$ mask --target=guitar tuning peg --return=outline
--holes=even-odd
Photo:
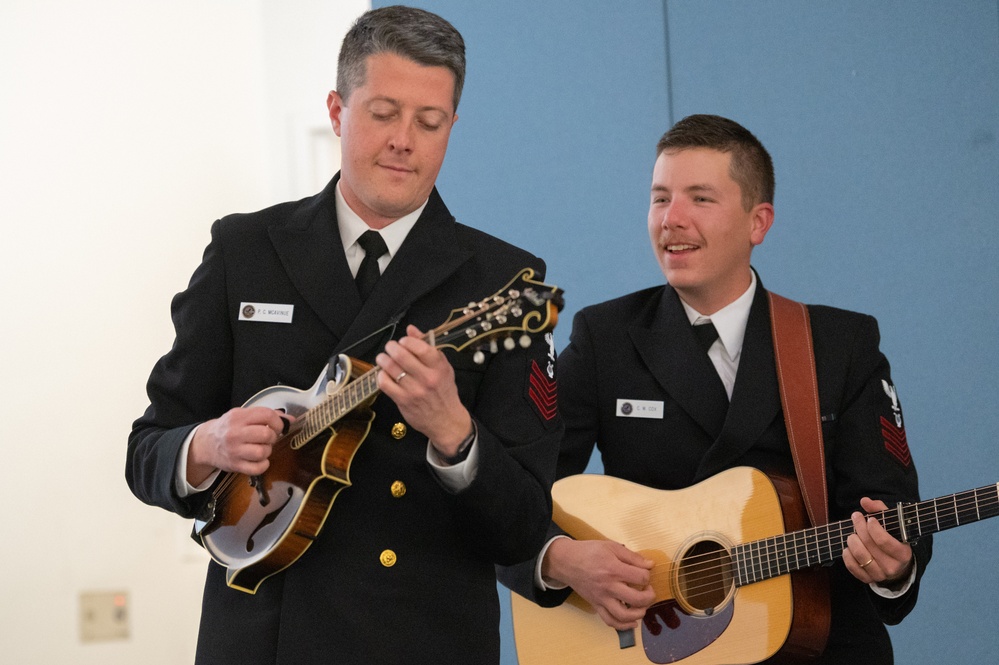
[[[498,352],[498,344],[496,340],[491,338],[489,346],[490,353],[495,354]]]
[[[480,350],[476,350],[472,357],[474,363],[478,365],[482,365],[485,361],[485,354]]]
[[[519,342],[521,347],[526,349],[531,345],[532,341],[530,337],[526,333],[519,338]]]
[[[515,349],[516,344],[512,338],[513,337],[506,337],[503,342],[504,348],[508,351]]]

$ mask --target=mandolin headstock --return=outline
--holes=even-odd
[[[436,346],[450,348],[460,351],[470,347],[475,349],[473,359],[478,363],[485,362],[485,353],[496,353],[500,347],[510,350],[519,345],[525,348],[531,344],[531,335],[550,331],[556,326],[559,312],[564,305],[563,291],[557,287],[532,279],[536,272],[531,268],[524,268],[509,283],[492,296],[453,311],[447,322],[427,334],[428,340]]]

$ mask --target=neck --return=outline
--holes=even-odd
[[[698,314],[709,317],[738,300],[751,288],[755,280],[751,271],[745,281],[724,290],[714,289],[707,289],[701,290],[694,288],[674,287],[682,301],[695,310]]]

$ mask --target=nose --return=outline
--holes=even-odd
[[[688,225],[686,212],[682,204],[675,199],[668,204],[662,206],[660,223],[663,229],[667,230],[678,228],[684,228]]]
[[[413,147],[413,140],[414,132],[413,123],[404,120],[395,125],[389,139],[389,146],[392,151],[401,152],[411,152]]]

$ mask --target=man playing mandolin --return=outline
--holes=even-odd
[[[583,309],[574,320],[570,344],[559,357],[560,408],[567,427],[556,476],[560,478],[584,472],[595,444],[607,474],[659,490],[691,491],[690,487],[734,467],[750,467],[791,478],[796,476],[778,386],[767,292],[750,264],[752,248],[762,243],[774,220],[772,159],[754,135],[736,123],[718,116],[698,115],[682,119],[660,139],[652,179],[648,226],[652,248],[668,283]],[[878,521],[862,514],[918,499],[917,474],[907,447],[901,410],[873,317],[823,306],[808,306],[817,377],[821,423],[830,520],[852,520],[853,530],[829,571],[829,637],[817,663],[892,663],[892,647],[884,624],[898,623],[911,611],[932,550],[929,536],[911,546],[893,537]],[[647,659],[641,648],[619,648],[617,637],[609,630],[611,663],[677,662],[681,628],[709,625],[732,607],[724,596],[688,621],[680,609],[661,604],[654,587],[682,588],[683,581],[654,579],[677,572],[650,559],[653,546],[639,553],[610,538],[574,539],[553,523],[550,541],[534,561],[501,571],[501,579],[521,595],[544,607],[558,607],[573,590],[593,609],[576,613],[582,620],[595,615],[602,623],[622,631],[638,630],[647,641],[663,640],[661,660]],[[621,518],[633,520],[620,530],[637,535],[647,530],[704,536],[703,501],[655,521],[650,513],[635,508]],[[678,655],[704,659],[690,662],[760,662],[773,653],[766,649],[755,660],[748,645],[759,642],[774,619],[749,625],[744,650],[734,645],[715,661],[705,654],[722,643],[721,629]],[[738,606],[739,590],[732,622],[747,615]],[[804,606],[795,606],[796,619],[808,614]],[[733,546],[721,538],[715,548]],[[613,514],[614,498],[603,508]]]
[[[329,118],[342,146],[342,169],[319,195],[257,212],[227,216],[213,224],[210,243],[186,290],[173,300],[176,343],[152,370],[147,389],[150,405],[129,437],[126,478],[137,498],[197,521],[197,533],[213,556],[205,585],[196,662],[207,664],[498,663],[500,646],[494,565],[524,561],[542,545],[550,518],[550,487],[562,425],[553,404],[554,361],[549,342],[527,343],[529,313],[554,325],[552,289],[545,293],[543,260],[455,221],[435,189],[465,78],[463,38],[448,22],[426,11],[398,6],[373,10],[360,17],[342,42],[335,90],[328,95]],[[487,345],[505,331],[516,336],[512,349],[491,353]]]

